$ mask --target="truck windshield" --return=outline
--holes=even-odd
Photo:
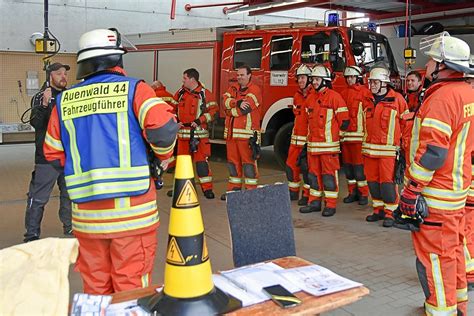
[[[392,72],[398,73],[398,71],[390,46],[386,37],[380,34],[371,32],[349,29],[348,34],[349,39],[356,63],[358,65],[368,69],[372,67],[376,64],[384,64],[390,68]]]

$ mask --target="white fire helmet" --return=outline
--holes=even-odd
[[[345,77],[350,76],[354,76],[361,77],[362,75],[362,70],[360,67],[356,66],[347,66],[344,70],[344,75]]]
[[[331,81],[332,79],[330,70],[326,67],[322,65],[315,65],[312,70],[310,76],[313,77],[319,77],[323,79],[324,80]]]
[[[378,67],[371,69],[370,74],[368,80],[379,80],[382,82],[390,83],[390,73],[388,69],[379,67]]]
[[[420,50],[423,51],[426,56],[430,57],[437,62],[443,62],[447,67],[457,71],[464,72],[466,68],[469,68],[470,46],[465,42],[458,38],[450,36],[448,32],[442,32],[442,33],[426,37],[420,40]]]
[[[297,68],[296,72],[296,76],[303,75],[310,76],[311,74],[311,68],[304,64],[302,64]]]
[[[474,55],[470,55],[469,63],[470,69],[470,71],[465,73],[464,76],[469,78],[473,78],[474,80]]]
[[[121,55],[126,53],[126,52],[122,45],[120,33],[114,29],[97,29],[85,33],[80,37],[79,44],[79,49],[77,59],[78,63],[83,61],[89,59],[102,56],[113,55]]]

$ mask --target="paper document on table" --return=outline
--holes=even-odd
[[[248,300],[252,304],[262,302],[267,300],[270,298],[263,292],[262,288],[265,287],[278,284],[284,287],[289,291],[293,293],[301,290],[300,288],[281,276],[275,273],[276,271],[285,270],[274,263],[261,263],[255,265],[243,267],[231,270],[221,272],[221,276],[230,281],[234,286],[239,288],[246,292],[252,299]],[[244,298],[247,302],[247,297],[242,298],[235,296],[243,301]]]
[[[313,295],[318,296],[324,295],[352,288],[362,286],[363,284],[353,281],[338,275],[326,268],[316,265],[314,265],[281,270],[276,272],[279,274],[300,287],[304,291]]]

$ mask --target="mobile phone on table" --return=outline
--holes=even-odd
[[[301,300],[295,296],[285,288],[283,286],[279,285],[274,285],[272,286],[264,287],[263,290],[271,299],[273,301],[281,307],[284,308],[292,307],[301,304]]]

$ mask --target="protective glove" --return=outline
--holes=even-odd
[[[415,217],[416,211],[416,204],[419,197],[420,197],[421,191],[411,184],[410,184],[404,188],[401,193],[400,202],[399,204],[400,210],[403,214],[408,216],[411,217]]]

